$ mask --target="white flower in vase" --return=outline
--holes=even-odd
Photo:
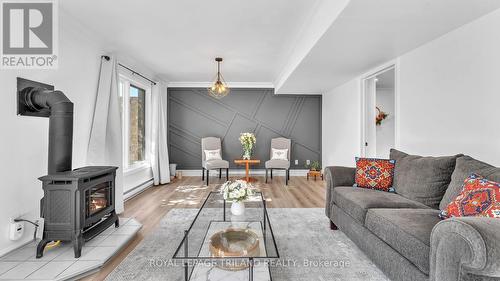
[[[223,193],[223,198],[227,201],[231,201],[232,203],[231,210],[232,214],[238,216],[243,214],[245,209],[244,202],[246,200],[251,196],[255,194],[253,190],[253,186],[245,181],[241,180],[237,180],[235,181],[228,181],[222,185],[221,190],[222,195]]]
[[[252,155],[253,150],[256,143],[256,138],[254,134],[252,133],[247,133],[249,132],[240,134],[240,138],[239,139],[242,146],[243,152],[243,159],[250,159]]]

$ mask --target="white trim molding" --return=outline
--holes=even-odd
[[[233,88],[274,88],[274,84],[270,82],[227,82],[228,87]],[[214,82],[169,82],[166,87],[173,88],[206,88],[210,87],[213,83]]]
[[[395,147],[396,149],[400,149],[401,141],[401,128],[400,123],[401,125],[400,101],[401,97],[400,82],[400,56],[393,61],[395,68],[395,84],[394,86],[395,96]]]
[[[280,92],[276,91],[275,94],[278,95],[321,95],[324,93],[318,92]]]
[[[197,176],[201,178],[202,170],[178,170],[176,171],[181,172],[182,176],[192,177],[193,176]],[[290,176],[303,176],[303,177],[307,176],[307,172],[310,170],[304,169],[290,169]],[[251,169],[249,172],[250,175],[257,176],[265,176],[265,169]],[[245,175],[245,169],[229,169],[229,176],[238,175]],[[279,170],[275,169],[273,172],[273,176],[285,176],[285,170]],[[218,170],[211,170],[213,176],[218,176]],[[223,168],[222,176],[225,177],[225,171]]]
[[[124,199],[125,201],[130,199],[136,196],[144,191],[149,188],[153,186],[153,179],[150,179],[142,184],[131,189],[130,189],[124,193]]]
[[[394,88],[395,96],[395,112],[394,116],[395,124],[395,148],[400,148],[400,77],[399,73],[400,69],[400,58],[398,58],[391,60],[376,67],[366,72],[357,78],[360,89],[359,93],[360,97],[360,129],[360,151],[362,156],[365,157],[366,155],[366,149],[365,145],[366,137],[366,123],[365,125],[366,118],[365,113],[366,115],[366,98],[365,100],[366,92],[366,81],[382,73],[391,69],[394,69],[395,75],[395,84]]]

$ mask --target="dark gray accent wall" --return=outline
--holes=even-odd
[[[242,150],[238,139],[241,132],[255,132],[257,139],[255,158],[262,160],[259,168],[264,168],[264,162],[270,158],[270,139],[277,137],[284,137],[292,139],[291,169],[302,169],[307,159],[321,161],[321,95],[274,95],[274,89],[232,89],[229,95],[221,99],[216,99],[209,96],[205,88],[168,88],[168,134],[169,156],[171,163],[177,163],[179,169],[201,169],[201,138],[211,136],[220,137],[222,141],[223,159],[230,161],[231,167],[235,167],[233,160],[241,158]],[[299,165],[294,164],[295,159],[299,160]]]

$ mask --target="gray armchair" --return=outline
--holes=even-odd
[[[201,142],[202,154],[202,181],[204,181],[205,173],[206,170],[206,181],[207,187],[209,184],[209,171],[217,169],[219,170],[219,178],[223,177],[222,176],[222,169],[226,169],[226,179],[229,180],[229,162],[221,159],[213,160],[206,161],[205,150],[215,150],[220,149],[221,155],[222,157],[222,151],[221,142],[220,138],[212,137],[205,137],[207,138],[202,138]]]
[[[289,170],[290,166],[291,146],[291,140],[284,138],[275,138],[271,140],[270,156],[271,160],[265,161],[266,175],[266,184],[268,180],[268,169],[270,171],[271,180],[273,177],[273,170],[276,169],[281,170],[285,170],[286,186],[290,178]],[[272,153],[273,148],[276,149],[288,149],[287,160],[276,159],[272,159]]]

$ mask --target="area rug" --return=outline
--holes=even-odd
[[[301,209],[297,208],[291,209],[274,208],[268,210],[278,248],[280,252],[280,261],[275,266],[271,266],[272,280],[277,281],[297,280],[302,281],[332,281],[367,280],[374,281],[389,280],[363,253],[349,238],[340,231],[333,231],[329,229],[329,222],[324,213],[324,209],[316,208]],[[197,211],[193,209],[173,209],[162,219],[159,226],[139,244],[113,272],[105,279],[110,281],[121,280],[156,280],[179,281],[184,280],[182,267],[170,261],[182,237],[184,230],[188,228]]]

